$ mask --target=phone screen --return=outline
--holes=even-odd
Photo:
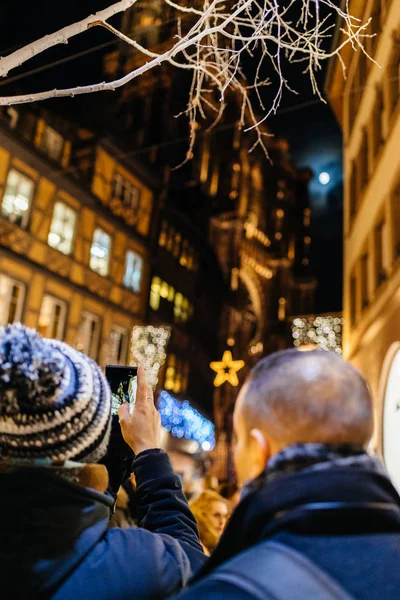
[[[118,415],[118,409],[122,403],[127,402],[129,403],[131,413],[136,400],[137,384],[137,367],[125,366],[116,366],[108,365],[106,368],[105,373],[111,389],[112,395],[112,415]]]

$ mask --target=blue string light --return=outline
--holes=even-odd
[[[213,424],[192,407],[188,401],[180,402],[165,391],[162,391],[160,395],[158,409],[160,413],[162,426],[175,437],[196,441],[204,451],[211,451],[215,446],[215,438],[214,434],[215,428]]]

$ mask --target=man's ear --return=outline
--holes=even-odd
[[[258,475],[263,472],[268,461],[271,455],[271,448],[269,443],[262,431],[258,429],[253,429],[250,431],[251,443],[253,450],[253,462],[254,462],[258,472]]]

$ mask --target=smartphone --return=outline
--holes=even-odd
[[[110,386],[112,394],[112,415],[118,415],[118,408],[125,402],[129,402],[130,410],[131,413],[136,400],[137,386],[137,367],[127,366],[121,366],[107,365],[105,371],[106,377]]]

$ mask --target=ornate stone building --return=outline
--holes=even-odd
[[[126,364],[129,358],[132,325],[143,322],[146,311],[149,275],[149,236],[156,186],[144,169],[132,161],[121,157],[121,151],[106,139],[97,139],[88,131],[75,128],[61,119],[46,113],[41,115],[10,108],[2,113],[0,130],[0,324],[17,321],[38,329],[44,335],[64,340],[86,353],[101,364]]]
[[[251,151],[255,141],[253,134],[241,131],[238,126],[241,107],[239,98],[231,98],[223,117],[213,131],[207,131],[211,114],[203,121],[195,124],[197,140],[191,159],[178,169],[173,168],[182,162],[188,149],[188,124],[185,117],[175,118],[185,107],[190,83],[183,72],[164,65],[123,88],[108,110],[110,125],[123,138],[133,141],[141,158],[162,174],[164,182],[163,203],[158,216],[158,239],[163,241],[155,262],[161,261],[165,251],[164,232],[165,215],[173,213],[180,223],[178,238],[184,239],[186,230],[203,245],[201,253],[210,256],[202,292],[213,296],[213,304],[224,302],[220,329],[207,332],[202,325],[202,316],[196,313],[192,323],[198,325],[194,338],[197,346],[207,350],[197,355],[203,371],[203,397],[197,392],[201,405],[208,406],[211,400],[213,373],[204,369],[207,361],[218,360],[226,349],[231,349],[234,359],[243,359],[247,366],[238,374],[243,378],[253,364],[263,355],[291,344],[287,328],[287,315],[313,313],[316,282],[311,273],[310,256],[310,209],[308,186],[312,173],[308,170],[298,171],[290,160],[287,142],[276,138],[265,136],[269,159],[260,146]],[[149,48],[159,51],[168,47],[170,37],[176,26],[161,10],[159,3],[138,2],[132,11],[125,14],[122,27],[125,33]],[[237,390],[226,383],[213,394],[217,442],[214,469],[221,479],[231,470],[230,454],[232,409]],[[107,77],[121,76],[145,59],[124,43],[104,60]],[[218,274],[211,257],[214,253],[218,260],[228,295],[216,289]],[[174,275],[171,264],[163,279],[153,268],[157,287]]]

